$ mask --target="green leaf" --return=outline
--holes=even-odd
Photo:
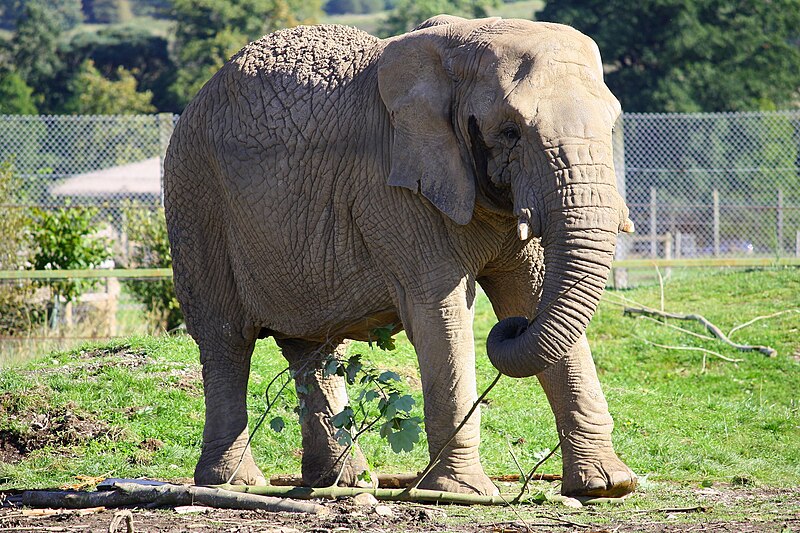
[[[346,406],[343,411],[331,417],[330,421],[333,426],[337,428],[351,428],[354,424],[354,412],[350,406]]]
[[[295,388],[298,394],[308,394],[309,392],[309,388],[304,385],[299,383],[295,383]]]
[[[340,364],[339,361],[332,357],[325,365],[323,369],[323,377],[329,377],[337,374],[339,369]]]
[[[397,411],[402,411],[409,414],[411,410],[415,404],[415,400],[409,395],[403,395],[394,400],[392,403],[394,407]]]
[[[338,443],[342,446],[349,446],[353,441],[352,436],[349,430],[345,428],[341,428],[336,431],[334,436]]]
[[[270,423],[269,423],[272,430],[279,433],[284,429],[285,425],[283,418],[278,416],[271,419]]]
[[[389,383],[391,381],[401,381],[400,376],[396,372],[390,371],[384,371],[378,376],[378,381],[383,384]]]
[[[392,449],[395,453],[406,452],[410,452],[419,440],[422,430],[419,425],[420,419],[416,417],[415,418],[399,420],[399,430],[386,432],[386,437]],[[384,429],[382,426],[381,431],[383,437]]]

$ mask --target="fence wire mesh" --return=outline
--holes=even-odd
[[[800,256],[800,111],[785,112],[692,114],[624,114],[615,134],[615,161],[637,232],[633,237],[623,236],[622,256],[628,257],[688,258],[695,257]]]
[[[161,202],[161,162],[177,117],[171,114],[154,115],[88,116],[36,116],[14,115],[0,116],[0,161],[11,161],[22,183],[22,190],[15,195],[14,205],[5,207],[28,209],[50,209],[66,206],[92,206],[100,209],[100,215],[108,220],[114,228],[122,229],[123,210],[131,205],[141,208],[157,208]]]

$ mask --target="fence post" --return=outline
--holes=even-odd
[[[650,254],[652,258],[657,258],[657,207],[656,203],[657,197],[657,192],[655,187],[651,187],[650,190]]]
[[[720,220],[719,197],[719,191],[716,189],[713,190],[713,242],[714,256],[717,257],[720,255]]]
[[[796,233],[795,251],[795,255],[796,257],[800,258],[800,230],[797,230]]]
[[[674,254],[676,259],[680,259],[682,256],[682,232],[678,231],[675,235],[675,252]]]
[[[616,182],[618,193],[626,201],[626,174],[624,148],[624,114],[621,114],[618,119],[612,132],[612,157],[616,175]],[[613,272],[613,284],[615,289],[623,289],[628,287],[628,276],[627,269],[621,268],[615,268]],[[615,253],[615,259],[620,260],[627,259],[629,242],[625,233],[618,236]]]
[[[783,193],[781,189],[778,189],[777,200],[776,232],[777,232],[776,254],[779,256],[783,256],[783,233],[784,227],[783,204]]]

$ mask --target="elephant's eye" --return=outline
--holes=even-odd
[[[520,132],[517,126],[513,124],[509,124],[504,126],[500,133],[501,137],[506,140],[512,142],[518,140],[520,137]]]

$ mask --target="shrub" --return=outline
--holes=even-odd
[[[172,263],[163,208],[154,209],[137,203],[130,203],[125,210],[125,230],[130,243],[130,252],[128,264],[129,268],[172,268]],[[172,279],[149,279],[147,280],[126,280],[125,284],[137,300],[145,304],[150,320],[154,326],[170,331],[180,326],[183,322],[183,315],[176,297]]]
[[[100,226],[96,219],[99,209],[87,207],[73,207],[69,205],[54,210],[33,209],[33,224],[31,233],[36,247],[33,254],[33,268],[37,270],[90,269],[96,268],[111,257],[110,244],[108,240],[97,235],[100,230]],[[97,284],[97,280],[70,279],[46,282],[57,301],[69,302],[76,299],[87,290]]]
[[[0,270],[20,270],[28,267],[31,251],[28,246],[30,239],[30,220],[22,209],[17,206],[21,189],[19,181],[10,162],[2,162],[0,166]],[[22,335],[30,332],[34,326],[42,323],[46,314],[44,299],[36,297],[36,286],[29,280],[0,281],[0,335]]]

